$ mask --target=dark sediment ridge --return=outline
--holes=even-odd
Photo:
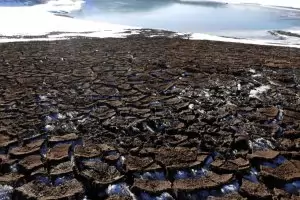
[[[193,41],[176,38],[146,38],[138,36],[122,39],[75,39],[64,41],[17,43],[0,44],[0,196],[15,199],[137,199],[145,200],[196,199],[299,199],[300,181],[300,96],[300,49],[202,41]]]

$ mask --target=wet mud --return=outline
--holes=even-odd
[[[126,200],[135,199],[146,200],[251,199],[299,199],[300,183],[300,96],[300,50],[296,49],[215,42],[185,40],[178,38],[147,38],[140,36],[136,36],[123,39],[74,39],[63,41],[0,44],[0,199],[95,199]]]

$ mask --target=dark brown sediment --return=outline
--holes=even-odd
[[[300,124],[300,49],[192,40],[160,38],[147,38],[135,36],[124,39],[75,39],[64,41],[13,43],[0,44],[0,184],[15,187],[14,199],[81,199],[86,194],[89,198],[132,199],[130,192],[142,199],[147,195],[152,196],[169,195],[175,199],[219,198],[230,199],[273,199],[296,198],[299,194]],[[123,189],[117,191],[114,187]],[[265,87],[263,92],[258,91]]]

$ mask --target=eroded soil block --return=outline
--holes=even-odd
[[[196,149],[192,149],[180,147],[175,147],[177,148],[162,148],[158,149],[156,154],[155,157],[155,161],[162,165],[168,167],[166,168],[174,169],[178,168],[189,167],[191,163],[193,163],[197,161],[197,153]]]
[[[68,162],[61,163],[53,167],[50,171],[50,175],[53,176],[61,176],[73,173],[73,166],[71,162],[70,161],[66,161]]]
[[[21,160],[18,164],[21,171],[25,172],[29,172],[29,173],[36,169],[41,167],[42,165],[43,167],[43,163],[40,155],[32,155],[28,156]]]
[[[15,194],[15,198],[22,200],[20,199],[50,200],[80,200],[83,198],[84,194],[84,189],[81,183],[74,179],[69,181],[68,181],[61,185],[54,187],[56,186],[51,186],[38,182],[34,181],[24,185],[18,188],[16,188]]]
[[[12,186],[14,187],[19,185],[23,183],[24,183],[24,175],[16,173],[11,173],[7,174],[4,174],[0,176],[0,185],[7,185]]]
[[[35,154],[39,153],[41,147],[44,141],[42,138],[41,140],[37,140],[20,147],[16,147],[10,150],[9,153],[12,157],[20,158],[24,157],[28,155]]]
[[[105,150],[109,149],[108,145],[106,148],[104,145],[100,145],[92,144],[90,145],[80,146],[76,146],[74,150],[74,155],[76,159],[83,158],[88,158],[101,157]]]
[[[211,166],[213,170],[223,173],[229,173],[240,172],[248,170],[250,168],[250,164],[249,161],[242,158],[236,158],[238,159],[223,161],[225,160],[217,160],[213,162],[212,162]]]
[[[167,192],[171,190],[172,187],[171,182],[167,181],[155,180],[150,180],[134,179],[134,183],[132,187],[132,190],[135,191],[143,191],[154,194],[159,194],[163,192]]]
[[[149,166],[154,163],[154,160],[150,157],[142,157],[130,156],[130,155],[125,157],[125,163],[124,163],[126,171],[128,172],[132,172],[141,171]]]
[[[298,160],[292,160],[284,163],[276,168],[273,168],[263,167],[261,171],[261,175],[266,178],[269,179],[273,180],[272,184],[282,185],[288,182],[294,181],[296,180],[300,180],[300,161]]]
[[[272,196],[270,192],[266,186],[260,183],[255,183],[248,181],[243,181],[242,185],[240,189],[240,193],[244,196],[248,198],[255,199],[272,199]]]
[[[101,188],[120,180],[124,177],[123,176],[114,166],[109,166],[108,164],[101,162],[93,162],[95,163],[90,162],[88,168],[80,172],[80,175],[83,179],[88,185],[96,185],[97,188]]]
[[[68,160],[70,155],[70,150],[71,144],[59,144],[55,146],[48,151],[46,157],[48,162],[52,163],[50,164],[62,162]]]
[[[173,183],[173,189],[175,190],[187,192],[191,192],[196,190],[209,189],[216,188],[220,186],[230,182],[233,178],[233,175],[231,174],[224,175],[220,175],[213,173],[212,173],[208,176],[201,177],[199,178],[187,179],[183,179],[175,180]]]
[[[80,139],[79,138],[78,135],[77,135],[74,133],[69,133],[71,134],[61,135],[55,135],[50,137],[48,141],[50,145],[53,145],[57,143],[66,143],[75,142]]]

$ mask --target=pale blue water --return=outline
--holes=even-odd
[[[215,3],[203,3],[199,2],[189,3],[181,2],[173,0],[87,0],[82,10],[72,14],[75,17],[91,20],[100,21],[152,28],[159,28],[183,32],[197,32],[218,34],[230,32],[235,32],[239,31],[243,32],[252,31],[277,30],[287,29],[296,27],[300,27],[300,12],[296,10],[287,10],[266,8],[252,5],[253,6],[238,5]]]

